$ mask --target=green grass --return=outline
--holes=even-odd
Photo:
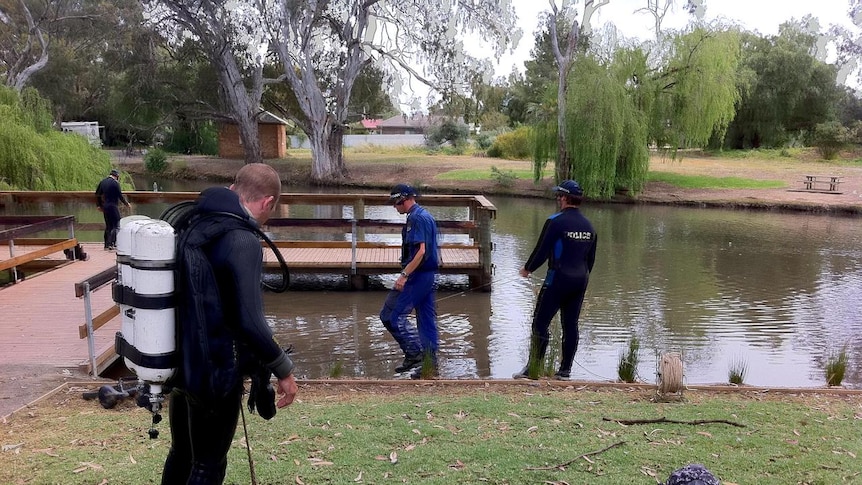
[[[453,170],[440,174],[435,177],[438,180],[460,180],[464,181],[471,180],[494,180],[494,176],[491,169],[461,169]],[[513,175],[516,179],[532,179],[533,173],[531,169],[504,169],[505,173]]]
[[[663,182],[682,188],[699,189],[757,189],[780,188],[786,187],[786,183],[778,180],[757,180],[734,177],[691,176],[667,172],[655,171],[648,172],[648,181]]]
[[[247,416],[258,484],[450,483],[579,483],[602,484],[643,483],[665,480],[672,470],[692,462],[702,462],[725,483],[847,483],[862,479],[858,470],[862,449],[857,420],[862,398],[813,393],[804,397],[759,393],[719,394],[688,391],[682,403],[655,403],[650,400],[651,391],[589,390],[548,386],[541,382],[533,385],[479,385],[407,384],[403,386],[318,384],[301,387],[297,402],[268,422],[256,416]],[[0,453],[0,483],[52,483],[75,484],[113,483],[134,484],[158,483],[170,439],[166,421],[160,424],[161,438],[147,439],[151,415],[129,403],[112,410],[102,410],[96,402],[83,402],[77,392],[52,396],[34,408],[14,415],[3,426],[3,445],[21,445]],[[229,458],[227,484],[251,483],[241,424]],[[745,426],[737,427],[719,423],[699,425],[665,423],[623,426],[609,419],[657,419],[663,417],[672,420],[728,420]],[[598,451],[622,441],[620,445],[584,459],[579,456]]]

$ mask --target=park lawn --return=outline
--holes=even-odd
[[[660,403],[652,401],[652,391],[641,388],[588,388],[579,385],[551,386],[545,381],[524,384],[469,382],[455,384],[443,382],[398,384],[332,381],[301,384],[298,401],[268,422],[246,413],[258,484],[381,483],[583,483],[598,484],[655,483],[686,463],[701,462],[725,483],[847,483],[862,479],[862,395],[802,394],[748,391],[722,393],[688,390],[682,402]],[[150,413],[127,402],[109,411],[80,398],[81,387],[56,393],[3,422],[3,451],[0,455],[0,483],[127,484],[158,483],[170,439],[167,420],[158,425],[162,436],[149,440]],[[227,483],[251,483],[241,421],[229,459]],[[683,423],[621,424],[617,420],[652,420],[662,418]],[[715,421],[702,424],[687,424],[696,421]]]
[[[699,175],[685,175],[677,173],[658,171],[649,171],[647,178],[648,181],[667,183],[680,188],[705,189],[761,189],[782,188],[787,186],[786,182],[779,180],[757,180],[738,177],[719,177]]]

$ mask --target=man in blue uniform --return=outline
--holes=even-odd
[[[118,181],[119,173],[116,169],[112,169],[109,175],[99,183],[95,192],[96,200],[98,209],[103,212],[103,217],[105,222],[104,239],[104,250],[111,250],[116,248],[116,239],[120,221],[119,202],[130,208],[131,206],[123,196],[120,185]]]
[[[412,186],[401,184],[394,187],[390,194],[390,201],[400,214],[407,214],[407,221],[402,230],[402,241],[401,272],[380,313],[380,319],[399,345],[405,356],[404,360],[395,370],[400,373],[413,369],[413,379],[437,374],[437,354],[439,337],[436,319],[435,279],[440,263],[437,228],[435,219],[414,200],[419,195]],[[412,310],[416,310],[416,329],[412,327],[406,319]],[[427,360],[430,367],[423,374],[421,366]]]
[[[596,234],[590,221],[580,212],[579,207],[583,200],[583,192],[577,181],[565,180],[553,189],[560,211],[550,216],[546,221],[534,250],[520,272],[521,276],[528,277],[547,260],[548,264],[547,274],[537,300],[532,323],[529,360],[527,366],[512,377],[537,379],[549,342],[549,326],[554,315],[559,311],[561,315],[562,333],[562,353],[560,366],[554,377],[561,380],[569,379],[579,339],[578,321],[589,279],[595,260],[596,250]]]

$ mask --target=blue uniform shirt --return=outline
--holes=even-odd
[[[439,267],[440,260],[438,242],[438,234],[436,222],[429,212],[416,203],[408,212],[406,224],[402,229],[402,247],[401,266],[404,267],[414,258],[420,243],[425,242],[425,252],[424,259],[416,271],[436,271]]]

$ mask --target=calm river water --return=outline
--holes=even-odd
[[[587,380],[616,380],[618,359],[632,336],[641,341],[639,379],[654,383],[657,354],[667,351],[682,352],[687,384],[727,383],[730,365],[742,361],[747,367],[745,383],[758,386],[811,387],[825,384],[824,365],[828,358],[845,347],[850,358],[844,385],[862,388],[862,229],[859,218],[805,214],[669,207],[588,204],[581,210],[592,220],[599,236],[598,254],[580,321],[581,337],[572,378]],[[442,378],[508,378],[525,363],[531,315],[543,272],[528,280],[518,276],[518,270],[529,254],[547,216],[555,210],[554,201],[491,196],[498,210],[493,229],[495,273],[491,292],[468,291],[465,277],[444,277],[437,295]],[[391,378],[402,355],[377,316],[393,277],[374,278],[375,291],[349,292],[339,277],[321,281],[298,278],[292,292],[265,295],[266,312],[280,342],[294,345],[299,378],[327,377],[336,372],[345,377]],[[366,217],[403,220],[391,207],[367,207]],[[99,214],[78,207],[79,220],[99,220]],[[163,207],[139,206],[138,211],[157,217]],[[197,186],[164,186],[168,190],[199,190]],[[56,210],[42,206],[17,210],[41,212]],[[81,235],[98,241],[99,234]]]

